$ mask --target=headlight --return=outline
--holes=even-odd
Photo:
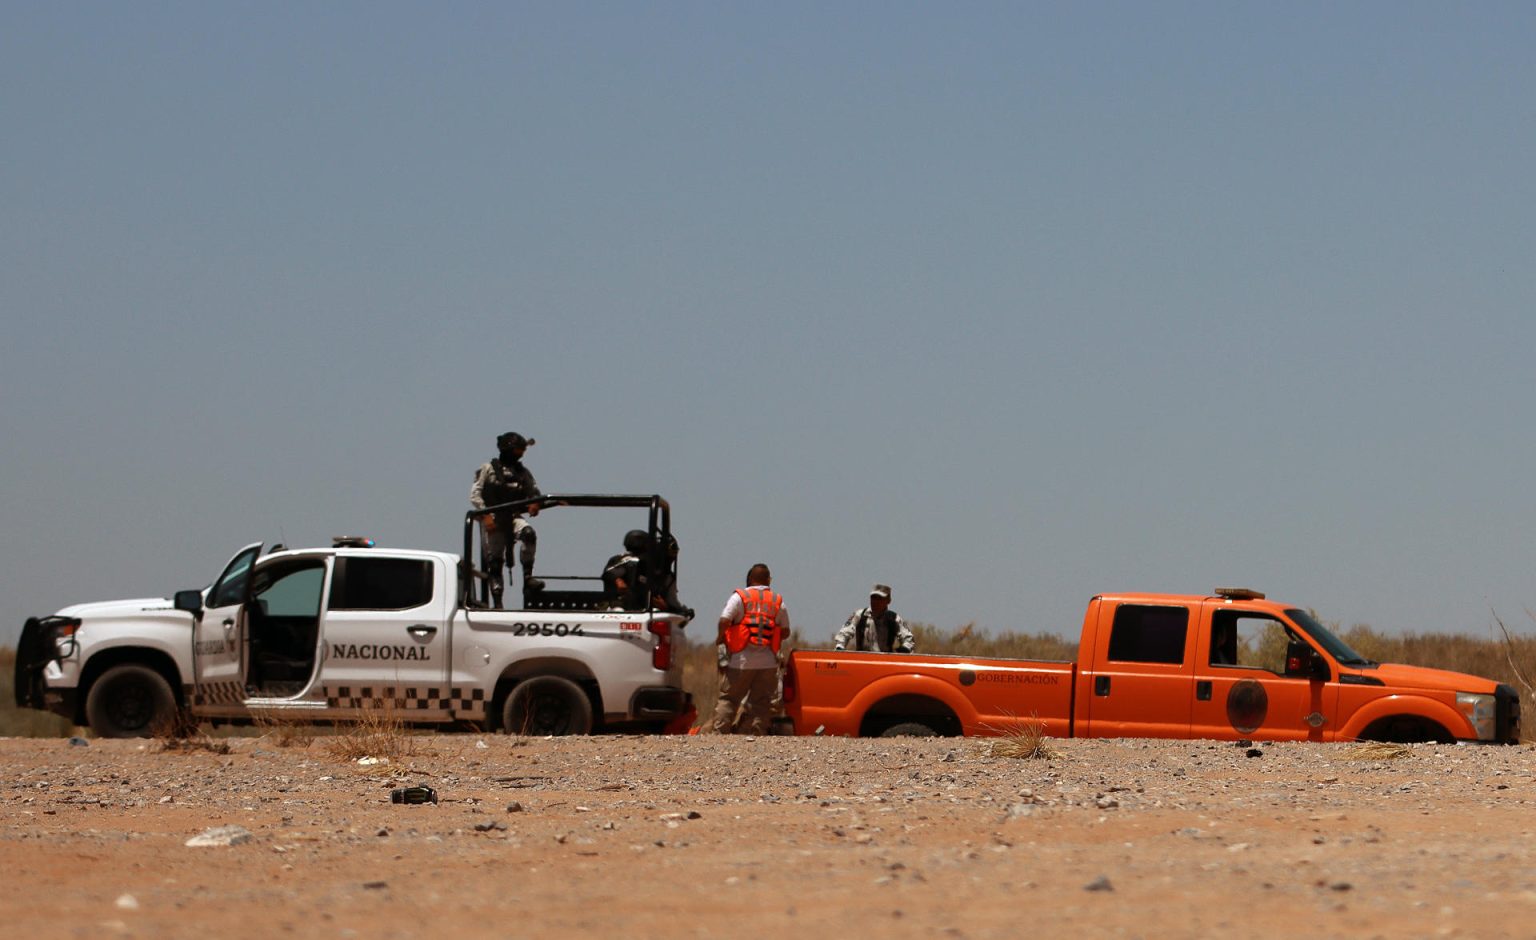
[[[1496,718],[1495,696],[1491,694],[1464,693],[1457,693],[1456,699],[1458,708],[1472,726],[1478,740],[1492,740],[1495,734]]]
[[[55,616],[44,621],[53,650],[53,657],[61,660],[73,656],[77,650],[76,634],[82,624],[80,618],[68,618]]]

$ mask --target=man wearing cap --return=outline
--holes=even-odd
[[[476,473],[469,493],[472,508],[480,509],[526,499],[534,499],[542,495],[531,473],[522,463],[523,454],[533,442],[514,432],[507,432],[497,437],[498,457],[482,465]],[[521,565],[526,585],[532,578],[536,549],[536,532],[519,511],[504,510],[482,516],[482,552],[490,582],[493,605],[502,607],[503,585],[502,567],[510,568],[513,561],[508,539],[521,545]],[[529,517],[538,515],[538,505],[527,509]]]
[[[844,650],[912,653],[915,645],[914,637],[902,618],[890,607],[891,590],[888,585],[875,584],[871,590],[869,606],[854,612],[837,632],[834,638],[835,650]]]

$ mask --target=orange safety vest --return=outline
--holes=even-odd
[[[765,586],[753,586],[736,590],[736,595],[740,598],[744,612],[742,620],[728,627],[725,633],[726,650],[732,654],[740,652],[749,645],[770,646],[775,653],[779,651],[782,639],[782,633],[777,624],[778,615],[783,605],[783,598]]]

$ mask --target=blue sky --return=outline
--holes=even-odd
[[[709,621],[752,562],[768,562],[801,630],[824,640],[878,579],[909,620],[1073,635],[1086,598],[1099,591],[1256,587],[1346,625],[1487,635],[1493,609],[1514,629],[1535,632],[1531,401],[1536,242],[1536,8],[1526,4],[125,4],[0,3],[0,393],[0,641],[13,639],[25,617],[80,601],[161,594],[206,583],[239,545],[262,539],[301,545],[364,532],[389,545],[456,550],[470,476],[505,429],[538,438],[527,460],[547,492],[661,492],[674,506],[685,598]],[[628,519],[570,524],[550,513],[541,523],[542,571],[586,575],[615,549]]]

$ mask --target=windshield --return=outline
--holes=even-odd
[[[1289,609],[1284,612],[1292,621],[1314,639],[1342,665],[1361,666],[1376,665],[1373,661],[1366,659],[1321,624],[1309,612],[1299,609]]]

